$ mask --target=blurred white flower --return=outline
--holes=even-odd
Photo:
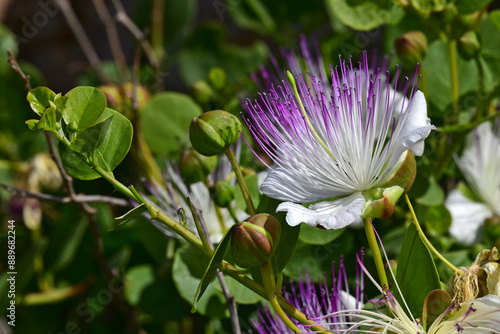
[[[449,231],[459,242],[469,245],[476,240],[479,229],[485,220],[495,215],[500,215],[500,141],[498,127],[493,132],[490,122],[485,122],[478,126],[473,132],[468,135],[464,151],[461,157],[455,156],[456,163],[462,172],[473,195],[465,194],[458,189],[452,190],[444,203],[452,215],[452,223]]]

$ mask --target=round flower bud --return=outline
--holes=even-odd
[[[144,108],[151,98],[151,94],[145,86],[141,85],[137,85],[135,93],[135,98],[137,101],[137,110],[140,111]],[[132,106],[133,97],[134,91],[134,86],[132,82],[127,82],[122,85],[125,95],[125,101],[127,105]]]
[[[201,155],[192,148],[187,151],[183,152],[180,160],[179,167],[180,172],[181,176],[186,183],[187,184],[191,184],[199,182],[205,180],[212,171],[214,167],[215,163],[213,158],[206,157]]]
[[[404,66],[411,68],[415,68],[416,64],[422,61],[425,57],[427,53],[427,38],[422,32],[418,31],[409,31],[405,33],[395,41],[395,48],[397,54]]]
[[[212,156],[221,153],[230,146],[236,143],[240,136],[240,131],[242,127],[241,123],[237,117],[223,110],[213,110],[205,113],[193,119],[190,126],[190,138],[192,146],[201,154],[207,156]]]
[[[214,67],[210,69],[209,74],[209,78],[213,86],[217,90],[221,90],[225,86],[227,82],[227,78],[226,73],[222,68],[216,67]]]
[[[228,207],[234,198],[235,194],[234,192],[234,188],[228,180],[220,180],[213,186],[212,186],[210,190],[211,196],[217,206],[222,207]]]
[[[231,238],[231,250],[233,258],[237,265],[243,268],[247,268],[260,266],[271,258],[278,245],[281,232],[281,226],[278,220],[274,217],[268,214],[257,214],[246,219],[244,222],[236,224],[233,230]]]
[[[120,92],[119,86],[112,84],[108,85],[104,85],[97,88],[102,91],[106,97],[108,106],[113,109],[120,110],[123,108],[123,100],[122,95]]]
[[[200,81],[195,82],[191,90],[192,94],[196,101],[200,103],[201,104],[206,104],[210,102],[213,98],[214,97],[214,93],[212,89],[208,83],[204,80],[198,80]]]
[[[461,57],[467,61],[472,59],[479,53],[481,46],[476,33],[473,31],[468,31],[458,39],[458,51]]]

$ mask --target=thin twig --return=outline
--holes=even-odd
[[[127,207],[131,206],[130,202],[124,199],[112,197],[101,195],[90,195],[78,194],[73,198],[68,196],[64,197],[51,195],[42,193],[35,193],[3,184],[0,184],[0,187],[12,193],[14,196],[21,197],[35,198],[40,200],[59,203],[87,203],[98,202],[116,206]]]
[[[102,70],[101,61],[97,53],[92,45],[74,11],[71,5],[68,0],[55,0],[57,4],[61,10],[67,22],[81,47],[85,54],[90,64],[94,69],[104,83],[109,81],[105,75]]]
[[[12,68],[20,77],[24,83],[26,91],[30,91],[31,89],[30,76],[25,74],[20,67],[17,61],[17,60],[11,50],[7,50],[9,63],[10,63]]]
[[[155,69],[159,68],[160,64],[158,58],[157,58],[151,45],[145,38],[144,34],[135,24],[130,18],[127,14],[123,6],[119,0],[111,0],[117,12],[116,17],[117,21],[123,24],[139,42],[146,54],[150,63]]]
[[[113,57],[118,66],[119,71],[122,81],[129,81],[129,76],[126,59],[122,47],[120,43],[119,37],[116,25],[113,19],[108,10],[106,5],[103,0],[93,0],[94,6],[99,16],[102,23],[104,24],[108,40]]]
[[[217,276],[227,303],[230,313],[231,322],[233,334],[241,334],[241,332],[236,304],[234,297],[231,295],[225,280],[223,273],[217,268]],[[207,229],[206,224],[202,216],[198,210],[196,215],[198,217],[201,228],[208,244],[211,245],[210,236]]]

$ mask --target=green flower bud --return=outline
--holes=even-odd
[[[234,188],[228,180],[219,180],[210,190],[211,196],[217,206],[222,207],[228,207],[234,198],[235,194],[234,192]]]
[[[416,64],[422,61],[425,57],[427,53],[427,38],[422,32],[418,31],[409,31],[405,33],[395,41],[395,46],[396,52],[401,61],[403,65],[409,68],[415,68]]]
[[[71,132],[75,132],[78,131],[78,126],[76,122],[74,121],[72,121],[68,124],[67,129],[67,130]]]
[[[233,230],[231,238],[231,249],[233,258],[237,265],[243,268],[247,268],[260,266],[271,258],[279,243],[281,231],[281,226],[278,220],[273,216],[264,213],[255,215],[248,218],[243,222],[236,224]]]
[[[121,110],[123,107],[123,100],[122,95],[120,92],[119,86],[112,84],[108,85],[104,85],[97,88],[102,91],[106,97],[107,101],[107,105],[111,108],[118,110]]]
[[[480,53],[481,46],[476,33],[473,31],[468,31],[458,39],[458,51],[461,57],[467,61],[472,59]]]
[[[144,108],[151,98],[151,94],[145,86],[141,85],[137,85],[135,93],[135,98],[137,101],[137,110],[140,111]],[[132,82],[127,82],[122,85],[125,95],[125,103],[130,106],[132,106],[133,97],[134,91],[134,86]]]
[[[218,67],[214,67],[210,69],[209,73],[209,77],[210,81],[215,88],[217,90],[221,90],[225,86],[227,82],[227,78],[226,74],[224,70]]]
[[[192,94],[196,101],[200,103],[201,104],[206,104],[210,102],[213,98],[214,96],[214,92],[210,86],[207,82],[203,80],[198,80],[200,81],[195,82],[191,90]]]
[[[199,182],[205,180],[212,171],[215,165],[215,159],[207,157],[201,155],[192,148],[187,151],[183,152],[180,160],[179,167],[180,172],[181,176],[186,183],[187,184],[191,184]]]
[[[201,154],[207,156],[211,156],[216,155],[222,152],[230,146],[236,143],[239,138],[242,127],[241,123],[237,117],[223,110],[213,110],[205,113],[192,120],[190,128],[190,138],[192,146]]]
[[[441,14],[443,22],[448,23],[453,21],[458,15],[458,9],[456,5],[452,3],[448,3],[444,8]]]

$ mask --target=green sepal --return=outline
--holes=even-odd
[[[388,180],[380,187],[384,188],[388,188],[394,186],[399,186],[403,188],[405,194],[410,190],[412,186],[416,176],[416,162],[414,154],[411,150],[406,150],[401,156],[392,169],[393,173],[388,176]]]
[[[442,289],[436,289],[429,292],[424,301],[423,311],[422,316],[422,323],[425,330],[429,329],[437,318],[443,314],[452,304],[452,300],[450,294]]]
[[[403,188],[399,186],[393,186],[388,188],[376,188],[362,193],[366,200],[365,207],[361,216],[361,218],[376,218],[387,219],[392,215],[396,201],[399,199],[404,192]]]

